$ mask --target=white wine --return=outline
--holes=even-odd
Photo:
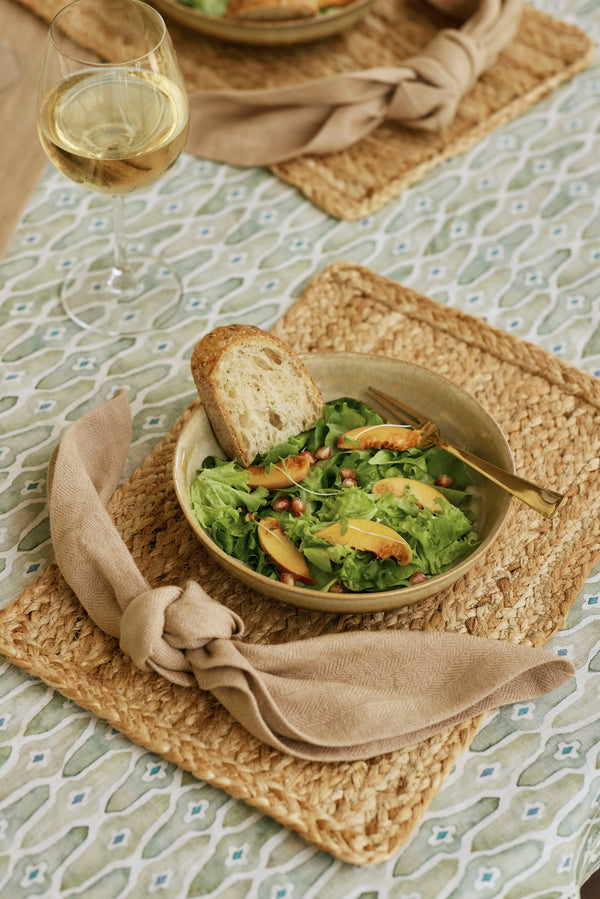
[[[147,186],[159,178],[180,155],[187,136],[188,114],[187,99],[182,88],[172,80],[158,73],[132,67],[122,68],[97,68],[78,72],[57,82],[42,100],[38,124],[41,142],[50,160],[60,171],[73,180],[102,193],[119,194]]]

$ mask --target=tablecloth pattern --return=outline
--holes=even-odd
[[[532,341],[594,375],[600,375],[600,66],[596,64],[519,119],[495,132],[471,151],[439,168],[376,214],[352,224],[332,219],[263,169],[234,169],[185,156],[153,189],[127,198],[126,210],[131,252],[160,249],[183,279],[186,295],[176,320],[165,332],[139,338],[111,339],[80,330],[63,315],[56,292],[66,270],[85,253],[101,252],[112,227],[106,201],[74,185],[48,166],[22,217],[0,270],[0,603],[3,607],[37,577],[52,556],[45,502],[47,460],[65,425],[124,386],[132,403],[134,438],[125,476],[131,473],[194,397],[188,359],[199,336],[218,324],[240,321],[271,328],[316,273],[337,259],[356,262]],[[548,646],[575,662],[578,677],[551,697],[502,709],[489,718],[436,797],[409,843],[391,860],[365,869],[338,862],[265,816],[141,748],[11,664],[0,661],[0,895],[20,899],[36,896],[111,899],[202,897],[206,899],[466,899],[571,899],[600,861],[600,573],[590,576],[563,629]],[[597,40],[600,32],[600,4],[595,0],[558,0],[542,7],[561,19],[574,20]]]

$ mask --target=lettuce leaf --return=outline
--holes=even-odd
[[[248,475],[242,468],[232,461],[224,462],[211,456],[204,464],[209,466],[201,468],[190,488],[190,497],[195,515],[202,527],[210,532],[215,522],[220,522],[220,528],[227,527],[240,529],[240,520],[247,511],[256,511],[267,504],[268,491],[261,487],[251,491],[248,485]]]

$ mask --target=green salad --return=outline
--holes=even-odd
[[[306,563],[311,577],[302,579],[297,585],[320,591],[355,592],[383,591],[411,585],[441,573],[474,549],[480,541],[473,528],[473,516],[468,507],[470,481],[465,464],[438,448],[398,450],[381,448],[340,450],[337,443],[342,434],[360,427],[385,424],[383,417],[356,399],[345,397],[325,403],[324,414],[313,429],[291,437],[254,462],[268,472],[290,457],[310,453],[310,467],[303,479],[284,488],[249,487],[249,473],[234,462],[207,456],[189,491],[195,515],[203,528],[223,551],[248,565],[262,575],[292,584],[295,579],[260,545],[261,522],[275,522]],[[326,540],[316,534],[337,522],[342,535],[347,532],[349,521],[374,522],[389,528],[410,546],[410,560],[402,565],[395,556],[382,557],[371,550]],[[371,492],[378,480],[405,478],[434,486],[439,497],[429,509],[408,485],[400,497],[389,491]]]

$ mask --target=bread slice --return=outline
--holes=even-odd
[[[266,453],[277,444],[285,442],[290,436],[312,428],[323,413],[324,402],[321,392],[299,357],[280,339],[256,327],[242,324],[234,324],[215,328],[196,344],[191,359],[191,370],[200,397],[216,437],[225,453],[244,467],[251,465],[257,455]]]

